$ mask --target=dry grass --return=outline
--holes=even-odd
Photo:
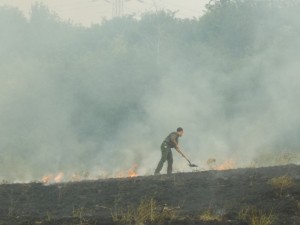
[[[285,152],[283,153],[277,157],[276,162],[277,165],[285,165],[293,162],[297,157],[295,153]]]
[[[249,167],[263,167],[267,166],[284,165],[295,163],[297,163],[300,155],[295,153],[283,151],[276,154],[273,154],[274,151],[265,149],[264,153],[263,153],[257,156],[252,163],[253,164]]]
[[[135,208],[131,206],[128,206],[125,210],[121,208],[121,209],[116,208],[115,210],[111,210],[111,214],[113,221],[113,222],[117,222],[128,225],[133,225],[137,224],[141,225],[150,222],[157,224],[163,224],[167,221],[169,222],[174,220],[179,217],[178,216],[176,208],[171,208],[165,207],[167,206],[162,207],[158,205],[157,201],[152,198],[148,199],[145,199],[141,200],[140,204]]]
[[[200,216],[199,219],[202,221],[222,221],[223,218],[222,215],[219,215],[215,213],[210,209],[205,210]]]
[[[72,214],[73,217],[79,219],[79,225],[82,225],[86,223],[88,221],[85,218],[85,209],[82,207],[76,208],[78,207],[73,207]]]
[[[144,199],[142,200],[137,208],[136,213],[136,217],[135,217],[137,221],[145,222],[146,221],[154,221],[159,217],[158,206],[156,201],[152,198],[150,199]]]
[[[274,214],[272,212],[266,213],[260,210],[258,210],[255,208],[248,207],[250,208],[242,209],[239,213],[239,219],[244,221],[248,223],[250,225],[271,225],[275,222],[276,218]]]
[[[209,169],[214,169],[216,165],[216,159],[214,158],[209,158],[206,163]]]
[[[52,215],[48,210],[46,213],[46,221],[49,222],[52,220]]]
[[[286,175],[278,177],[275,178],[272,178],[269,182],[273,187],[274,188],[278,191],[279,196],[282,196],[283,191],[285,191],[294,186],[295,184],[293,180],[290,176]]]
[[[133,209],[130,207],[129,207],[125,210],[116,208],[115,210],[111,210],[111,215],[113,222],[118,222],[126,224],[128,224],[128,225],[133,223],[135,213]]]

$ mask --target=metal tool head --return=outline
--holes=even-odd
[[[190,163],[189,166],[192,167],[199,167],[197,165],[193,164]]]

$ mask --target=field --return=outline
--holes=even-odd
[[[62,183],[49,185],[41,183],[15,184],[0,184],[0,225],[20,224],[25,225],[43,224],[52,225],[56,224],[75,225],[145,224],[174,224],[183,225],[187,224],[234,225],[300,225],[300,165],[286,165],[282,166],[259,168],[248,168],[220,171],[211,170],[202,172],[178,173],[171,175],[151,176]]]

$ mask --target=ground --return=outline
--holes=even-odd
[[[95,224],[99,225],[128,224],[170,224],[183,225],[188,224],[207,225],[300,225],[300,165],[286,165],[273,167],[257,168],[248,168],[220,171],[211,171],[184,173],[177,173],[170,176],[165,175],[115,179],[61,183],[50,185],[45,185],[41,183],[15,184],[0,184],[0,225],[20,224],[25,225],[43,224],[52,225],[62,224],[67,225],[89,225]]]

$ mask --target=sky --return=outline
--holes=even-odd
[[[102,18],[109,19],[113,17],[113,9],[116,1],[122,1],[120,0],[63,0],[65,1],[57,0],[0,0],[0,6],[8,5],[20,8],[27,16],[30,14],[31,5],[35,4],[36,2],[43,3],[48,6],[50,10],[58,14],[61,19],[70,21],[73,23],[88,26],[99,23],[104,19]],[[208,0],[139,0],[124,0],[123,11],[124,15],[133,15],[138,16],[148,11],[163,10],[170,10],[176,12],[176,15],[181,18],[189,18],[198,17],[202,15],[205,9],[205,5],[210,1]]]

